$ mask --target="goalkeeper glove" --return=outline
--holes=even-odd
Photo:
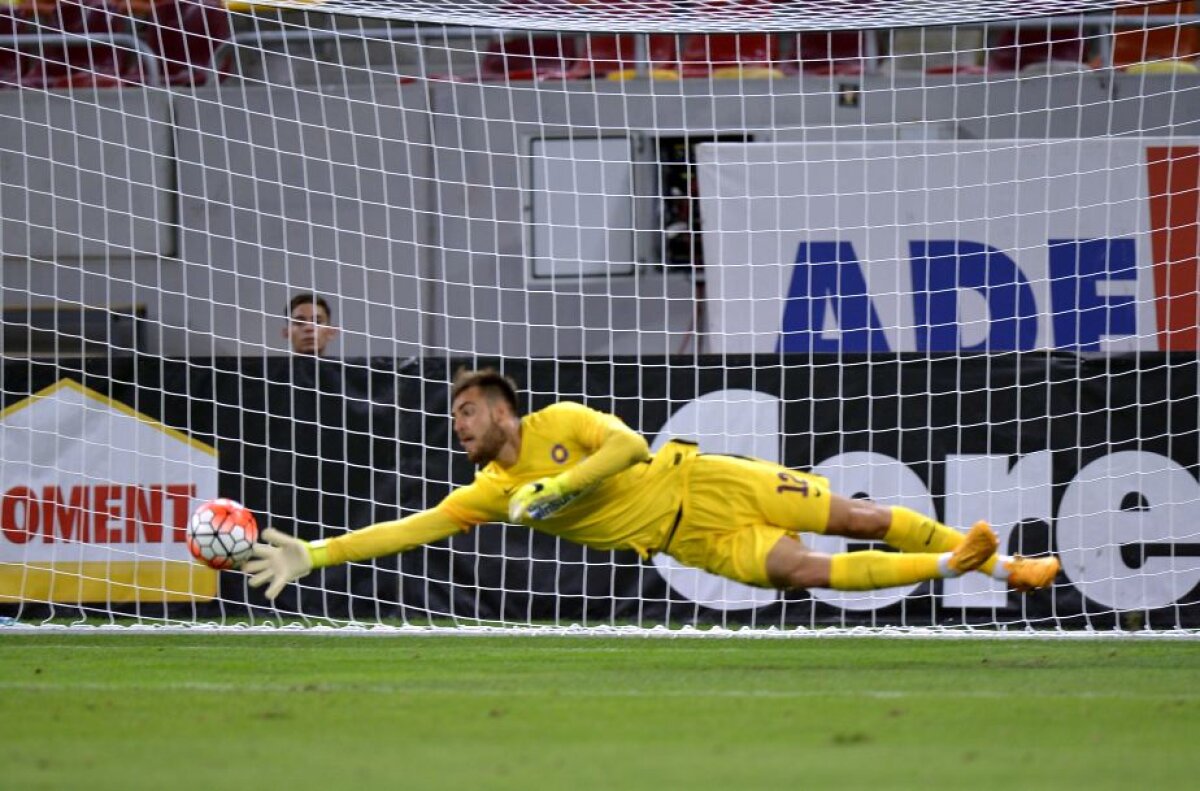
[[[552,515],[572,501],[579,493],[569,491],[558,476],[543,478],[520,487],[509,500],[509,521],[517,523],[542,520]]]
[[[265,595],[272,600],[276,598],[286,585],[310,572],[314,566],[309,544],[273,528],[267,528],[261,535],[269,544],[257,543],[252,547],[252,559],[243,564],[243,570],[250,575],[249,586],[256,588],[269,583]]]

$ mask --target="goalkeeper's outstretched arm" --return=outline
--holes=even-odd
[[[615,417],[587,411],[588,433],[597,432],[591,439],[591,450],[587,458],[559,475],[540,479],[521,487],[511,498],[508,512],[510,521],[519,523],[540,520],[552,515],[580,494],[602,480],[648,458],[650,454],[648,445],[644,438]],[[579,405],[564,404],[559,407],[575,407]]]
[[[314,569],[401,552],[463,532],[470,528],[438,507],[414,514],[399,520],[377,523],[332,539],[308,542],[293,537],[273,528],[264,531],[263,538],[270,543],[254,545],[252,559],[245,563],[243,570],[251,576],[249,584],[255,588],[267,585],[266,596],[273,600],[288,583],[300,578]]]
[[[600,445],[582,462],[560,475],[568,487],[575,491],[581,491],[606,478],[650,457],[648,444],[642,436],[614,418],[610,428]]]

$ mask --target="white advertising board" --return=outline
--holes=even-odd
[[[711,352],[793,352],[1004,351],[1042,349],[1097,351],[1197,349],[1197,188],[1200,183],[1199,142],[1175,138],[1020,141],[918,141],[838,143],[712,143],[697,147]]]

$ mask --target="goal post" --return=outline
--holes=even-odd
[[[1061,2],[491,2],[157,3],[151,13],[96,2],[46,18],[11,12],[12,34],[0,27],[0,244],[4,350],[0,379],[0,616],[21,622],[240,627],[284,623],[388,628],[634,631],[713,627],[751,634],[800,634],[822,629],[1079,633],[1194,633],[1200,626],[1200,43],[1195,3]],[[656,448],[672,437],[697,439],[705,451],[753,456],[826,475],[836,492],[926,512],[959,529],[988,519],[1008,554],[1059,556],[1063,569],[1051,588],[1024,596],[981,574],[873,592],[771,591],[734,583],[657,556],[593,550],[519,526],[488,525],[419,550],[312,573],[270,604],[237,571],[214,571],[191,561],[184,538],[189,513],[207,499],[230,497],[252,509],[259,523],[312,541],[431,507],[473,475],[449,423],[449,386],[456,369],[491,365],[517,379],[525,411],[571,399],[617,415]],[[853,551],[871,546],[806,533],[817,551]]]

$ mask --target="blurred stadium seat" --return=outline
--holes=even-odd
[[[72,43],[50,41],[25,51],[30,54],[28,67],[23,69],[19,83],[22,87],[43,88],[78,88],[111,87],[142,82],[143,76],[138,53],[127,45],[101,40]],[[130,19],[123,7],[100,0],[61,0],[53,6],[34,11],[35,32],[46,34],[72,34],[98,37],[131,32]]]
[[[993,44],[989,47],[987,65],[990,71],[1015,72],[1037,68],[1051,69],[1055,67],[1078,69],[1083,67],[1086,61],[1086,33],[1083,27],[1052,27],[1048,26],[1024,26],[1017,28],[1004,28],[999,31]]]
[[[1200,32],[1195,24],[1159,24],[1147,24],[1146,29],[1116,29],[1113,35],[1113,65],[1120,68],[1144,63],[1195,59],[1200,55]],[[1196,15],[1198,10],[1198,3],[1192,0],[1188,2],[1163,2],[1118,9],[1116,13],[1123,16],[1143,16],[1147,15],[1164,16]]]
[[[576,36],[564,35],[510,34],[492,42],[482,60],[477,79],[484,81],[508,80],[512,81],[531,80],[580,79],[632,77],[638,66],[638,34],[581,34]],[[676,36],[672,34],[650,34],[648,38],[648,65],[653,73],[677,72],[681,69]]]
[[[191,86],[215,82],[220,71],[220,64],[214,64],[214,57],[219,47],[231,38],[231,24],[229,14],[221,0],[158,0],[152,6],[142,30],[142,38],[160,60],[164,82],[170,85]]]
[[[564,76],[569,78],[590,77],[601,78],[608,77],[631,76],[638,66],[638,34],[592,34],[582,39],[579,46],[580,59],[573,70]],[[651,34],[647,36],[646,57],[650,69],[678,69],[678,40],[675,34]]]
[[[167,84],[189,86],[210,83],[216,73],[214,54],[231,35],[230,17],[221,0],[159,0],[136,5],[126,0],[61,0],[52,3],[9,5],[0,6],[0,36],[42,34],[47,40],[34,44],[0,46],[0,86],[50,89],[112,87],[142,84],[147,80],[141,59],[147,50],[140,52],[128,44],[102,40],[109,35],[138,35],[145,47],[160,60],[162,78]],[[92,40],[64,41],[53,37],[65,35],[96,37]]]
[[[860,74],[873,68],[875,64],[867,51],[867,37],[876,35],[874,31],[810,31],[797,34],[794,61],[798,69],[806,73],[821,74]]]
[[[15,87],[20,85],[24,74],[34,67],[37,58],[30,51],[11,44],[2,44],[0,48],[0,87]],[[30,35],[37,33],[39,28],[34,10],[30,6],[0,5],[0,36]]]
[[[779,35],[763,33],[717,33],[713,34],[692,34],[687,36],[680,59],[681,77],[716,77],[765,76],[771,73],[783,74]]]
[[[518,34],[499,37],[492,42],[487,53],[482,58],[478,78],[483,81],[506,80],[516,81],[537,79],[549,76],[560,75],[570,70],[577,62],[575,37],[563,34],[547,35]]]
[[[984,39],[982,27],[977,26],[964,27],[932,27],[896,29],[886,33],[886,49],[888,56],[884,64],[890,71],[938,74],[983,72],[982,59],[984,51]]]

